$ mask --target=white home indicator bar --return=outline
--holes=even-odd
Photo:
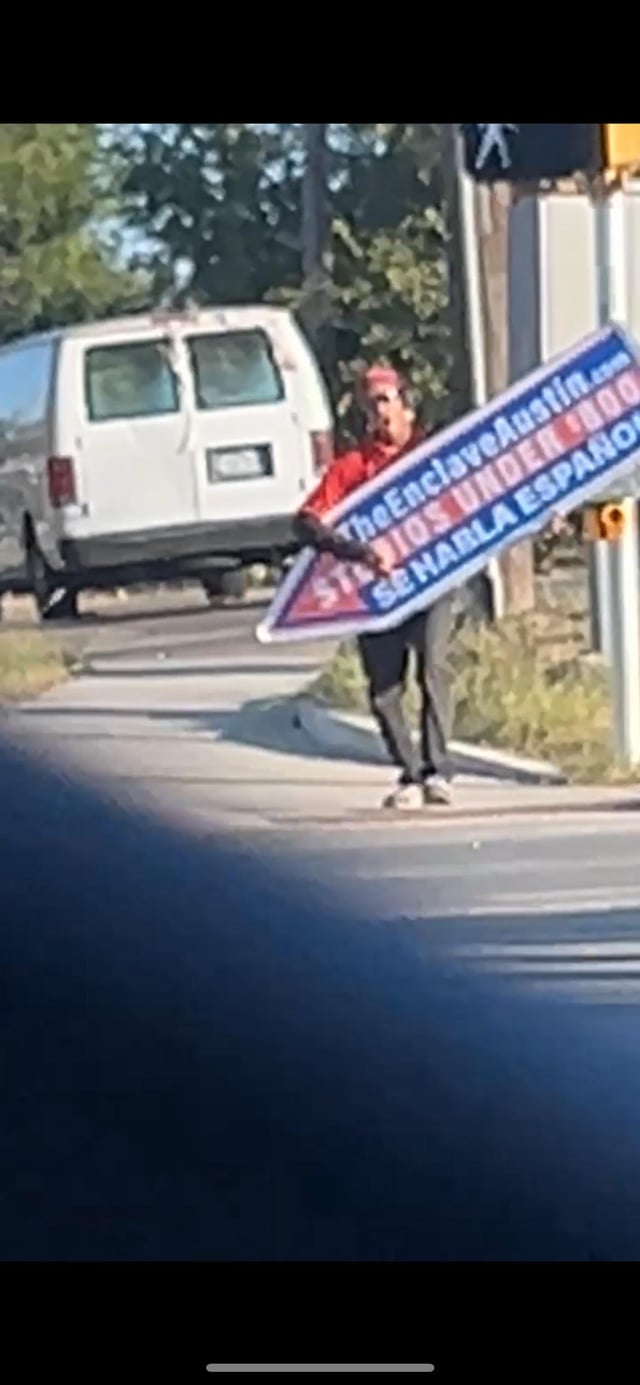
[[[434,1364],[371,1364],[367,1365],[349,1364],[338,1365],[320,1364],[295,1365],[257,1364],[247,1365],[231,1364],[209,1364],[206,1368],[209,1373],[224,1373],[228,1372],[241,1373],[266,1372],[270,1373],[293,1372],[335,1372],[339,1373],[350,1372],[411,1373],[433,1373],[435,1369]]]

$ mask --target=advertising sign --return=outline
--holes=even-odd
[[[304,549],[288,572],[256,634],[260,642],[333,639],[395,627],[446,592],[465,583],[501,551],[543,529],[555,514],[567,514],[595,496],[620,494],[622,477],[640,459],[640,349],[622,328],[612,324],[517,382],[501,395],[425,441],[343,500],[325,519],[342,534],[370,544],[394,562],[392,576],[380,577],[362,565]]]

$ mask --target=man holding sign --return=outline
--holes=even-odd
[[[625,477],[640,461],[640,347],[619,324],[611,323],[516,381],[501,394],[430,436],[420,437],[407,394],[396,372],[381,367],[367,374],[360,390],[367,426],[361,445],[334,463],[298,515],[297,536],[305,546],[278,591],[256,633],[261,641],[358,636],[373,708],[392,756],[400,770],[400,784],[388,801],[397,806],[449,800],[446,748],[449,717],[449,681],[445,671],[454,592],[513,544],[533,538],[591,501],[615,500],[630,483]],[[416,650],[423,698],[421,756],[415,754],[400,707],[409,651]]]
[[[450,798],[447,740],[450,733],[451,701],[447,656],[453,621],[453,596],[450,591],[397,627],[381,632],[360,635],[357,642],[369,692],[370,705],[391,758],[400,772],[398,785],[384,801],[385,807],[417,809],[428,803],[448,804]],[[390,575],[394,563],[369,545],[343,536],[325,524],[324,516],[350,494],[414,448],[422,438],[405,383],[394,369],[380,366],[370,368],[359,383],[358,398],[366,422],[361,445],[333,461],[295,519],[295,534],[300,543],[345,561],[360,563],[379,576]],[[420,720],[420,745],[416,745],[404,714],[403,701],[410,655],[414,654],[421,701]]]

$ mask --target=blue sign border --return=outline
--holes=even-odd
[[[510,537],[490,541],[448,573],[412,598],[394,605],[388,612],[369,616],[321,619],[314,619],[303,625],[287,627],[278,626],[296,600],[311,569],[318,562],[318,553],[306,548],[296,560],[275,595],[268,612],[256,631],[257,640],[264,643],[341,639],[364,632],[376,633],[398,625],[420,610],[425,609],[442,594],[465,584],[476,574],[485,569],[491,557],[517,543],[532,537],[547,525],[552,514],[572,511],[591,498],[603,496],[603,488],[633,469],[640,455],[640,441],[628,454],[570,491],[565,500],[545,506],[528,522],[524,520]],[[618,323],[612,322],[607,326],[583,338],[570,349],[549,360],[479,408],[472,411],[433,437],[426,440],[385,473],[385,486],[395,485],[420,462],[428,467],[429,460],[455,450],[456,443],[501,417],[514,402],[524,409],[539,395],[540,387],[563,371],[580,369],[586,356],[598,353],[598,348],[617,345],[628,353],[634,365],[640,366],[640,349],[630,333]],[[327,522],[335,526],[352,511],[366,504],[367,498],[380,496],[382,477],[378,475],[343,500],[327,517]],[[505,486],[503,499],[507,501],[512,488]],[[522,485],[521,479],[512,489]]]

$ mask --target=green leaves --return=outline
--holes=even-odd
[[[330,237],[326,258],[330,277],[331,320],[319,336],[319,351],[338,412],[347,410],[353,376],[362,363],[381,356],[402,368],[425,393],[435,422],[446,414],[451,351],[448,299],[447,239],[442,171],[442,127],[433,125],[351,125],[329,126],[328,166]],[[129,129],[122,138],[119,151],[126,169],[123,186],[127,219],[145,237],[147,249],[141,261],[152,271],[155,294],[174,302],[279,301],[297,308],[302,298],[302,218],[303,126],[176,125]]]
[[[131,273],[117,266],[106,239],[91,225],[113,207],[113,189],[95,125],[0,124],[0,341],[19,334],[106,313],[139,302],[142,287]]]
[[[333,225],[336,380],[333,388],[340,413],[348,406],[354,373],[366,362],[381,357],[403,370],[427,400],[427,410],[435,423],[446,416],[451,356],[446,225],[440,166],[442,155],[440,127],[407,125],[342,126],[337,156],[339,185],[333,199]]]
[[[127,126],[0,124],[0,339],[35,328],[163,302],[176,304],[275,301],[298,307],[302,300],[302,216],[303,129],[302,125],[188,124]],[[448,293],[446,209],[442,173],[442,129],[439,125],[329,125],[328,130],[328,241],[325,260],[329,279],[330,321],[321,329],[318,348],[338,413],[347,411],[354,374],[363,363],[379,357],[400,366],[426,395],[435,422],[446,415],[451,352]],[[129,267],[125,269],[117,232],[125,228]]]
[[[128,168],[123,181],[124,211],[130,226],[144,233],[148,245],[143,261],[152,271],[155,293],[178,303],[186,298],[199,303],[262,300],[275,290],[294,286],[299,278],[300,218],[298,179],[291,182],[289,164],[297,143],[289,138],[290,127],[260,127],[216,124],[155,127],[123,136],[119,151]]]

